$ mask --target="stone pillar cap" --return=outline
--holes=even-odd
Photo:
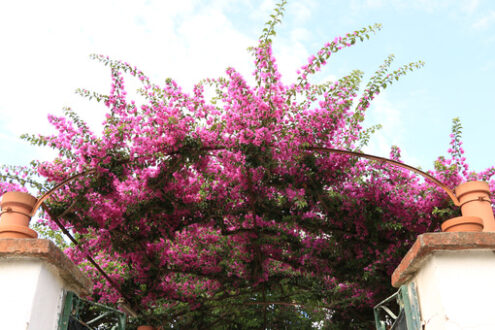
[[[424,262],[436,251],[474,250],[495,250],[495,232],[439,232],[437,233],[426,233],[418,236],[417,239],[393,273],[391,278],[393,287],[399,287],[408,282],[421,267]]]
[[[5,260],[27,259],[32,260],[39,260],[47,264],[50,270],[59,276],[64,282],[65,288],[75,292],[79,295],[85,296],[91,294],[92,282],[52,241],[45,239],[25,239],[3,238],[0,241],[0,261]]]

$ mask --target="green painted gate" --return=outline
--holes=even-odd
[[[75,293],[68,291],[65,297],[64,306],[59,321],[58,330],[86,330],[90,329],[105,330],[125,330],[126,326],[126,316],[123,312],[105,305],[97,303],[78,297]]]
[[[417,294],[414,283],[409,283],[411,284],[401,286],[398,291],[378,304],[374,308],[375,322],[377,330],[417,330],[421,329],[421,320]]]

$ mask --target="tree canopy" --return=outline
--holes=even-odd
[[[153,83],[144,73],[129,64],[100,55],[91,56],[111,69],[112,85],[108,96],[85,90],[78,91],[82,96],[102,103],[109,109],[101,131],[95,134],[73,109],[66,108],[64,117],[48,116],[57,133],[49,136],[25,135],[27,141],[59,150],[58,158],[48,162],[34,162],[29,170],[3,167],[0,192],[23,189],[31,182],[41,192],[78,173],[87,173],[57,190],[47,202],[41,222],[53,229],[55,217],[77,237],[80,246],[67,245],[65,253],[94,279],[93,298],[97,301],[116,304],[123,301],[139,315],[136,321],[169,328],[189,329],[282,328],[369,328],[373,323],[372,306],[391,293],[390,275],[418,234],[439,229],[439,222],[458,213],[443,191],[415,174],[380,162],[326,152],[325,148],[359,151],[367,144],[376,127],[365,129],[361,126],[370,103],[377,94],[409,71],[423,66],[423,62],[415,62],[390,70],[393,56],[388,57],[360,92],[363,73],[357,70],[335,81],[316,84],[308,80],[336,53],[368,38],[380,29],[380,25],[369,26],[328,42],[299,69],[297,81],[289,85],[284,84],[272,53],[272,39],[283,14],[285,1],[277,5],[256,46],[250,49],[254,57],[255,84],[251,86],[234,68],[227,68],[225,77],[201,80],[189,94],[169,78],[161,85]],[[439,157],[431,174],[452,188],[468,178],[488,181],[494,173],[493,167],[480,173],[471,173],[463,155],[460,123],[455,119],[448,158]],[[127,96],[125,79],[137,79],[142,85],[135,100]],[[116,289],[85,258],[91,255],[108,274]],[[389,156],[400,162],[400,149],[394,146]]]

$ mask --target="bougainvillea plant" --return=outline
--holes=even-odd
[[[274,328],[368,328],[373,325],[372,306],[391,293],[390,275],[418,234],[438,229],[439,222],[457,213],[443,191],[413,173],[379,162],[321,151],[325,148],[359,151],[368,141],[373,128],[366,130],[361,127],[366,111],[377,94],[408,71],[422,66],[422,62],[412,63],[391,71],[392,56],[386,59],[359,95],[362,72],[355,71],[337,80],[315,85],[308,80],[337,52],[367,38],[380,29],[380,25],[369,26],[326,43],[299,71],[296,83],[284,85],[272,52],[272,38],[283,14],[285,1],[281,1],[265,27],[257,45],[253,47],[255,84],[251,86],[234,68],[227,68],[225,77],[201,80],[189,94],[169,78],[164,85],[153,84],[145,74],[129,64],[98,55],[92,57],[110,68],[113,85],[108,96],[80,89],[80,95],[104,104],[109,109],[102,131],[96,134],[69,108],[62,117],[48,116],[57,133],[51,136],[26,135],[25,139],[37,145],[47,145],[60,152],[54,161],[34,163],[34,172],[4,168],[0,192],[22,189],[26,179],[38,175],[45,181],[36,188],[45,190],[75,174],[90,170],[88,174],[60,188],[46,203],[47,211],[40,221],[54,228],[53,218],[59,219],[79,240],[80,246],[69,245],[65,253],[94,279],[93,298],[104,303],[124,303],[138,314],[138,321],[168,328]],[[493,168],[478,174],[470,172],[462,153],[459,122],[455,120],[449,158],[439,158],[430,174],[452,187],[469,178],[489,180],[494,173]],[[139,101],[130,99],[123,83],[128,78],[142,82]],[[110,277],[113,286],[85,260],[88,255],[93,256]],[[400,149],[394,146],[389,156],[400,161]],[[214,97],[207,101],[205,89],[214,92]]]

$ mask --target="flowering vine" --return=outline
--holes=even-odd
[[[59,189],[46,204],[49,211],[77,236],[82,245],[68,247],[65,252],[94,279],[93,298],[102,302],[118,303],[123,297],[106,282],[84,258],[91,254],[126,295],[126,300],[144,321],[167,327],[193,328],[243,323],[255,327],[290,319],[292,323],[321,322],[337,327],[368,327],[372,318],[370,307],[389,293],[389,276],[418,234],[438,229],[439,222],[456,212],[444,192],[406,170],[369,160],[318,151],[314,147],[359,151],[376,127],[366,130],[360,127],[371,101],[381,91],[408,71],[421,67],[423,62],[415,62],[390,71],[393,56],[388,57],[359,95],[362,72],[356,70],[338,80],[319,84],[311,84],[307,78],[318,72],[336,52],[366,39],[380,29],[381,25],[373,25],[335,39],[325,45],[300,68],[296,83],[284,85],[272,51],[272,38],[283,14],[286,1],[278,3],[257,44],[253,49],[255,85],[251,86],[234,68],[227,68],[225,77],[201,80],[189,94],[170,78],[162,85],[154,84],[143,72],[128,64],[99,54],[91,57],[110,68],[112,86],[108,95],[81,89],[78,94],[102,103],[109,109],[101,132],[97,134],[72,110],[67,108],[62,117],[48,116],[57,133],[50,136],[24,135],[29,142],[55,148],[60,154],[53,161],[34,164],[36,172],[46,182],[36,187],[40,191],[75,174],[91,169],[93,173]],[[470,173],[462,153],[459,122],[455,120],[449,159],[439,158],[430,174],[452,187],[469,178],[491,179],[493,168],[479,174]],[[35,174],[9,173],[5,167],[0,184],[0,192],[23,189],[13,183]],[[124,82],[130,78],[140,80],[142,102],[129,98]],[[400,148],[394,146],[389,157],[400,161]],[[206,88],[216,93],[210,101],[205,97]]]

